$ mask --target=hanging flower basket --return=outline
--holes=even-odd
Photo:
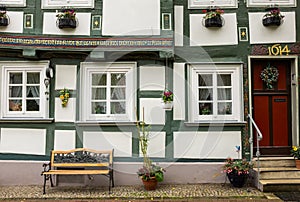
[[[61,12],[56,15],[57,19],[57,24],[58,28],[62,29],[67,28],[73,28],[73,29],[77,27],[78,22],[76,17],[76,13],[74,9],[72,8],[63,7],[61,10]]]
[[[168,110],[172,110],[173,106],[173,96],[174,96],[173,92],[169,90],[165,90],[162,95],[162,105],[163,109]]]
[[[8,26],[9,22],[9,18],[6,12],[6,7],[0,6],[0,26]]]
[[[272,66],[269,63],[268,66],[264,69],[262,71],[260,75],[260,76],[262,80],[265,84],[268,89],[273,89],[274,84],[278,81],[279,73],[278,69],[276,67]]]
[[[203,10],[203,13],[207,14],[203,17],[204,23],[203,23],[205,27],[209,28],[210,27],[222,27],[224,23],[224,20],[221,15],[222,13],[223,15],[224,11],[220,9],[206,9],[208,10]]]
[[[272,8],[268,8],[265,10],[269,12],[267,13],[263,16],[263,20],[262,21],[263,25],[267,27],[270,26],[280,26],[282,24],[284,16],[280,13],[280,9],[276,7]]]

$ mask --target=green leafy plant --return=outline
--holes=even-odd
[[[145,122],[137,122],[137,126],[139,134],[139,142],[140,146],[143,156],[143,167],[139,169],[137,173],[140,178],[145,181],[152,180],[150,179],[155,179],[159,182],[163,181],[164,177],[164,173],[165,171],[162,167],[153,164],[147,153],[149,141],[149,133],[150,125],[146,125]]]
[[[210,9],[202,10],[203,13],[205,13],[204,19],[207,19],[212,18],[218,16],[219,16],[224,13],[224,10],[217,8],[215,9]]]
[[[273,88],[273,84],[277,82],[278,81],[279,73],[278,69],[276,67],[272,66],[269,63],[268,66],[263,69],[260,75],[261,78],[265,83],[268,89],[272,89]]]
[[[281,14],[280,9],[276,7],[271,7],[273,8],[268,8],[265,10],[270,11],[263,16],[265,17],[279,17],[280,19],[284,18],[284,15]]]
[[[0,7],[0,18],[7,18],[7,14],[5,13],[7,13],[6,8],[7,7],[1,6]]]
[[[59,91],[60,95],[60,98],[62,102],[62,106],[65,107],[67,106],[68,100],[70,96],[69,90],[65,88]]]
[[[250,169],[254,167],[253,166],[252,163],[249,162],[245,159],[239,159],[235,160],[231,158],[227,158],[223,167],[224,172],[227,173],[236,172],[238,175],[243,174],[248,174]]]
[[[174,95],[172,91],[168,90],[165,90],[162,95],[162,98],[164,103],[168,102],[172,102],[173,100]]]
[[[61,13],[59,13],[55,16],[59,19],[66,18],[71,19],[75,19],[76,15],[76,13],[74,9],[69,7],[63,7],[60,12]]]
[[[299,159],[300,161],[300,147],[298,146],[292,146],[292,150],[290,151],[292,156],[296,159]]]

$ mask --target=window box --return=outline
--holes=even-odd
[[[218,8],[214,9],[210,9],[204,10],[203,11],[205,14],[204,18],[203,16],[204,22],[204,26],[207,27],[222,27],[224,20],[221,16],[224,12],[224,11]]]
[[[205,19],[205,27],[222,27],[222,21],[221,16],[217,15],[219,16],[216,16],[211,18]]]
[[[77,24],[76,19],[60,18],[62,19],[58,19],[58,26],[60,29],[67,28],[76,28]]]

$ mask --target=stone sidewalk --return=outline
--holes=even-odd
[[[242,188],[235,188],[228,184],[196,184],[174,185],[169,185],[159,184],[157,190],[153,191],[145,191],[142,185],[132,186],[117,186],[113,188],[111,194],[108,193],[108,187],[60,187],[51,187],[47,186],[45,195],[42,194],[43,186],[0,186],[0,200],[13,201],[21,201],[26,202],[35,201],[77,201],[75,202],[84,201],[82,202],[103,201],[107,202],[116,201],[126,201],[130,202],[149,201],[218,201],[282,201],[271,193],[265,193],[261,192],[254,187],[246,186]]]

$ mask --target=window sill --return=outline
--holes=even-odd
[[[116,121],[118,122],[112,121],[78,121],[74,123],[78,126],[132,126],[136,125],[136,122],[124,121]]]
[[[187,126],[209,126],[216,127],[225,126],[229,126],[244,127],[245,126],[247,122],[243,121],[223,121],[217,122],[219,121],[215,121],[213,122],[185,122],[184,124]]]
[[[52,118],[1,118],[0,121],[0,123],[51,123],[55,120]]]

